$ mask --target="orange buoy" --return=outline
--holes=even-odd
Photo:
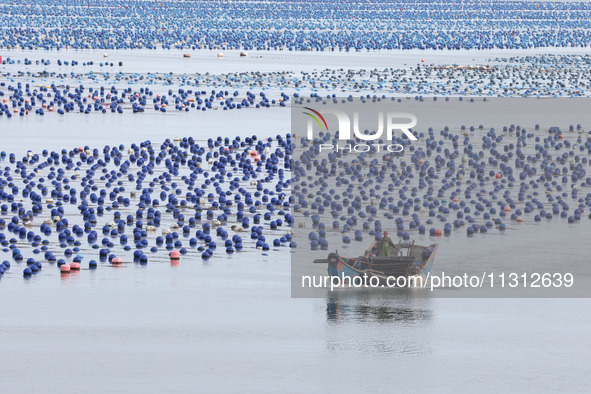
[[[180,258],[180,252],[175,250],[170,252],[170,259],[173,260],[179,260]]]
[[[60,272],[63,273],[70,273],[70,265],[66,264],[63,264],[60,268]]]
[[[111,262],[114,265],[121,265],[122,263],[122,258],[118,257],[114,257]]]
[[[516,221],[520,223],[523,222],[523,218],[519,216],[519,217],[516,218]]]
[[[442,230],[438,228],[436,229],[435,230],[435,236],[441,236],[442,234]]]
[[[511,208],[507,205],[505,205],[504,210],[506,212],[510,212],[511,210]]]
[[[54,110],[54,108],[53,107],[49,107],[48,110],[49,112],[53,112]]]
[[[496,179],[501,179],[502,178],[502,174],[499,172],[497,173],[496,174]]]
[[[80,263],[74,262],[73,261],[70,265],[70,270],[80,270]]]

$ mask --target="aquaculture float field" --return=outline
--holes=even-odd
[[[346,391],[381,388],[384,382],[363,383],[358,378],[327,382],[319,378],[327,364],[336,358],[346,363],[362,362],[377,372],[395,368],[408,372],[390,383],[411,385],[422,377],[418,372],[426,365],[431,365],[434,378],[425,385],[434,389],[442,382],[459,390],[466,381],[466,371],[484,376],[487,383],[471,380],[471,385],[490,388],[489,380],[503,373],[508,378],[495,381],[495,388],[510,389],[525,375],[542,372],[548,377],[532,384],[540,390],[556,386],[554,362],[585,365],[588,356],[580,351],[585,335],[578,343],[562,343],[565,332],[574,335],[583,331],[590,322],[579,312],[586,300],[443,300],[411,292],[342,293],[318,299],[290,299],[290,244],[279,240],[288,233],[287,223],[273,230],[270,223],[284,217],[277,206],[268,220],[264,216],[268,205],[262,202],[264,191],[255,197],[257,186],[249,180],[239,182],[260,204],[252,214],[246,205],[247,229],[236,215],[235,192],[229,220],[218,227],[211,226],[223,211],[215,210],[214,217],[208,218],[209,192],[219,196],[211,183],[206,194],[197,200],[204,208],[187,235],[182,231],[191,218],[195,219],[195,201],[190,207],[177,207],[185,220],[178,226],[178,217],[165,206],[171,193],[179,202],[185,198],[188,186],[180,177],[191,174],[187,163],[180,165],[178,176],[166,165],[166,158],[181,161],[181,152],[203,147],[200,165],[214,176],[207,153],[222,152],[236,141],[232,156],[272,140],[268,156],[278,148],[277,136],[284,138],[290,128],[290,105],[303,98],[318,104],[320,92],[269,88],[268,97],[290,96],[289,106],[157,112],[150,104],[142,113],[126,104],[123,113],[45,111],[45,114],[2,116],[3,129],[7,131],[2,150],[15,153],[15,163],[11,164],[9,154],[1,164],[8,169],[27,215],[32,200],[21,198],[27,177],[20,178],[23,167],[27,174],[53,156],[57,160],[28,181],[39,183],[42,175],[49,194],[44,197],[36,185],[31,189],[41,197],[42,213],[32,216],[33,227],[27,227],[18,208],[2,214],[7,252],[2,256],[12,264],[1,279],[2,290],[8,297],[4,303],[6,346],[1,358],[9,365],[7,387],[19,391],[25,378],[33,391],[46,385],[62,392],[86,387],[98,375],[106,378],[100,389],[115,391],[123,385],[133,392],[201,387],[204,390],[261,389],[261,378],[267,386],[301,388],[338,387]],[[522,260],[532,259],[547,267],[553,263],[582,266],[586,262],[582,251],[589,230],[588,209],[573,223],[559,215],[538,222],[534,218],[540,210],[522,216],[526,219],[519,223],[511,218],[514,209],[503,220],[506,225],[502,232],[492,219],[478,220],[479,227],[472,235],[467,234],[473,223],[465,223],[440,237],[431,236],[429,208],[422,215],[421,224],[410,229],[410,220],[404,220],[402,231],[382,217],[381,226],[394,234],[401,231],[420,243],[442,243],[433,271],[459,272],[479,264],[504,269],[511,260],[519,268]],[[556,133],[529,127],[522,140],[527,142],[527,155],[536,155],[536,145],[546,142],[553,157],[560,157],[551,150],[560,143],[560,154],[578,148],[577,155],[584,159],[587,128],[567,121],[562,128],[563,141]],[[485,135],[491,143],[502,137],[496,148],[512,143],[513,153],[519,140],[515,129],[510,132],[497,128],[494,137],[474,121],[463,132],[458,124],[447,137],[434,128],[433,141],[446,140],[443,149],[454,147],[451,135],[469,134],[477,153]],[[93,177],[97,190],[90,190],[86,197],[98,223],[85,231],[86,220],[79,209],[87,169],[105,159],[105,145],[111,158],[104,168],[96,168]],[[76,190],[77,203],[62,202],[62,216],[48,174],[60,168]],[[138,191],[136,174],[149,162],[150,148],[156,157],[164,149],[166,155]],[[218,247],[204,260],[202,254],[211,247],[196,234],[210,223],[210,235]],[[56,261],[73,262],[81,254],[81,270],[61,274]],[[164,184],[155,183],[149,202],[142,210],[143,189],[166,172]],[[160,210],[162,219],[155,232],[147,231],[150,209]],[[44,222],[53,217],[65,216],[69,224],[59,230],[55,221],[43,227],[51,229],[49,236],[40,230]],[[252,227],[260,226],[269,250],[257,249]],[[23,278],[23,271],[30,257],[42,265],[41,271]],[[171,88],[177,95],[180,82],[162,86],[161,82],[149,89],[165,96]],[[23,365],[61,363],[69,369],[38,368],[34,375]],[[551,59],[549,62],[572,60],[574,70],[584,67],[584,55]],[[229,68],[240,67],[244,58],[212,58]],[[576,378],[583,371],[573,367],[569,387],[573,390],[584,389]],[[172,261],[169,254],[180,240],[187,253]],[[6,86],[33,84],[32,76],[7,81]],[[22,262],[15,262],[10,248],[11,237],[23,256]],[[569,216],[579,207],[572,197],[553,192],[570,204]],[[101,188],[110,191],[104,197],[102,216],[96,215]],[[140,372],[111,365],[135,363],[141,357]],[[366,243],[377,236],[357,221]],[[420,105],[437,105],[427,96],[421,101],[411,94],[409,101]],[[19,217],[18,234],[7,230],[14,216]],[[165,230],[178,233],[168,250]],[[517,359],[525,368],[517,375],[510,366]],[[428,127],[420,131],[425,135],[421,143],[424,154],[429,136]],[[127,174],[110,173],[129,161]],[[328,232],[338,244],[342,240],[341,230]],[[100,84],[83,79],[84,86],[100,90]],[[137,220],[143,221],[138,240],[134,238]],[[243,249],[235,250],[234,235],[242,239]],[[227,368],[235,370],[237,380],[227,380]],[[286,377],[284,370],[297,367],[300,373]],[[122,257],[122,265],[111,265],[109,257]],[[278,173],[265,188],[275,191]],[[115,188],[118,206],[113,208],[110,194]],[[140,250],[147,262],[134,259],[134,251]],[[492,326],[496,329],[483,342],[483,332]],[[215,230],[221,226],[229,234],[225,240]],[[206,176],[200,173],[195,185],[199,190]],[[226,253],[226,240],[232,240],[233,253]],[[130,84],[134,92],[144,86],[140,81]],[[562,175],[554,180],[568,189],[573,182],[562,183]],[[306,233],[319,230],[308,220]],[[543,201],[545,210],[552,213],[552,202]],[[28,239],[29,231],[42,237],[37,241]],[[308,239],[295,250],[311,248]],[[60,240],[58,234],[68,229],[71,234]],[[166,187],[166,198],[161,200],[159,188]],[[434,148],[430,161],[443,153]],[[49,251],[55,257],[55,264],[44,256]],[[485,234],[479,226],[493,222]],[[501,167],[486,167],[485,176]],[[90,260],[97,261],[97,269],[89,270]],[[88,241],[89,231],[96,231],[96,239]],[[455,209],[448,223],[459,220]],[[453,64],[453,58],[442,58],[443,64]],[[262,158],[266,148],[258,148],[257,157]],[[518,206],[522,208],[517,195],[510,195]],[[121,235],[127,235],[127,245],[121,244]],[[117,62],[119,51],[108,55]],[[470,96],[464,96],[464,105],[470,105]],[[101,249],[110,249],[101,261]],[[270,175],[263,170],[257,181]],[[21,239],[20,228],[26,228],[25,238]],[[13,57],[37,59],[29,54]],[[53,207],[48,207],[46,199],[54,199]],[[242,226],[242,232],[233,231],[232,226]],[[552,344],[562,342],[559,353]],[[354,246],[355,231],[348,233]],[[254,215],[260,214],[260,223],[254,223]],[[41,83],[51,87],[51,77]],[[145,152],[144,164],[136,164]],[[121,234],[118,220],[125,221]],[[462,184],[471,179],[468,171]],[[119,82],[118,90],[129,86]],[[392,95],[407,101],[406,95]],[[239,99],[247,88],[241,86]],[[71,196],[69,188],[60,192]],[[13,194],[6,185],[3,192]]]
[[[26,3],[2,2],[0,56],[0,290],[2,306],[2,388],[8,392],[223,392],[382,391],[394,388],[434,391],[585,391],[590,337],[587,299],[475,299],[455,289],[322,292],[319,298],[292,299],[293,255],[321,257],[338,247],[345,254],[358,254],[387,230],[392,238],[440,245],[432,273],[460,273],[484,267],[494,270],[552,269],[584,273],[575,280],[586,283],[591,195],[591,139],[585,99],[590,93],[589,4],[574,2],[303,2],[84,1],[67,4],[45,0]],[[329,156],[340,164],[329,167],[317,150],[319,143],[335,143],[333,132],[318,135],[315,142],[302,140],[302,132],[292,130],[291,112],[303,105],[321,109],[345,99],[427,107],[431,120],[416,127],[417,142],[396,138],[406,148],[403,155]],[[479,116],[472,108],[517,99],[541,103],[542,113],[506,121]],[[553,120],[558,96],[571,112],[567,117]],[[464,116],[446,110],[446,104],[462,105]]]
[[[590,142],[586,128],[585,99],[520,98],[530,106],[528,117],[513,117],[510,111],[523,112],[517,104],[478,98],[446,97],[441,104],[434,98],[368,95],[341,97],[279,90],[278,100],[248,91],[245,99],[218,86],[210,91],[185,87],[173,89],[174,81],[133,92],[133,88],[112,88],[40,86],[40,93],[26,81],[11,81],[8,89],[16,117],[7,108],[5,119],[23,130],[11,142],[18,143],[21,153],[0,152],[5,161],[0,224],[8,231],[2,237],[3,252],[18,263],[26,262],[25,277],[32,275],[46,263],[76,267],[80,264],[120,263],[120,259],[142,263],[169,258],[172,253],[207,259],[252,249],[295,248],[298,243],[292,241],[293,210],[311,218],[311,248],[328,249],[324,227],[328,226],[346,242],[363,240],[363,232],[379,240],[383,231],[395,229],[398,237],[408,241],[414,233],[447,236],[463,231],[469,235],[504,229],[516,223],[549,221],[555,216],[572,224],[587,223],[590,200],[588,171]],[[403,154],[375,153],[359,156],[359,163],[345,168],[353,183],[340,174],[335,181],[349,186],[345,193],[337,195],[317,178],[317,193],[308,194],[305,182],[291,193],[292,172],[325,168],[335,158],[292,160],[292,149],[299,146],[290,133],[281,134],[277,127],[288,128],[289,109],[304,105],[324,105],[341,101],[390,102],[395,106],[415,102],[430,115],[416,131],[418,145],[398,138],[407,149]],[[585,67],[586,57],[552,57],[546,63],[571,61],[575,67]],[[335,142],[326,134],[312,145],[302,145],[311,155],[319,144]],[[35,153],[33,145],[22,154],[22,135],[40,144]],[[56,141],[70,140],[70,148],[47,149]],[[217,129],[217,138],[202,134],[201,129]],[[166,111],[169,97],[176,104],[172,114]],[[275,120],[257,127],[261,117]],[[51,128],[48,133],[39,133],[39,125]],[[506,121],[496,119],[496,113],[503,113]],[[473,113],[477,108],[484,113],[480,118]],[[139,134],[148,139],[132,142]],[[320,220],[327,207],[331,214]],[[460,74],[475,71],[463,67]],[[465,112],[465,120],[453,114]],[[195,136],[185,133],[195,127]],[[166,136],[172,127],[175,137]]]
[[[89,48],[112,49],[259,49],[281,49],[287,51],[354,51],[368,49],[418,49],[423,50],[494,49],[511,49],[539,47],[587,47],[590,40],[589,5],[583,2],[501,1],[479,2],[427,1],[423,0],[366,2],[302,1],[236,1],[221,3],[214,1],[193,2],[187,1],[115,1],[106,3],[102,1],[74,1],[66,5],[54,0],[36,0],[25,4],[9,1],[1,3],[5,35],[0,48],[85,49]]]

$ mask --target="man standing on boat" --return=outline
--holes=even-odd
[[[385,257],[389,257],[391,252],[391,246],[395,246],[394,245],[392,241],[388,236],[388,232],[384,230],[384,234],[382,239],[381,240],[380,246],[381,256]]]

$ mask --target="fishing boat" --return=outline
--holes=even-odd
[[[328,276],[349,277],[362,276],[377,277],[381,283],[387,283],[388,279],[396,278],[403,276],[407,278],[414,277],[426,278],[431,270],[438,247],[438,244],[423,246],[417,244],[413,241],[403,243],[401,239],[398,244],[391,243],[384,249],[381,240],[377,240],[366,250],[364,255],[357,257],[343,257],[336,251],[328,255],[327,259],[318,259],[313,262],[328,264]]]

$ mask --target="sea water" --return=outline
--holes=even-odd
[[[591,305],[588,299],[495,299],[443,298],[411,290],[340,290],[319,299],[292,299],[290,289],[290,250],[284,246],[266,251],[248,250],[203,261],[194,255],[183,256],[177,265],[162,257],[151,259],[148,265],[126,264],[119,268],[106,266],[62,276],[49,264],[29,280],[22,279],[22,266],[15,263],[0,281],[1,325],[0,375],[2,392],[125,392],[351,392],[526,392],[587,392],[591,317],[586,312]],[[2,150],[19,154],[88,145],[92,148],[150,140],[156,143],[177,136],[192,136],[202,142],[213,136],[272,136],[289,131],[289,109],[274,109],[197,113],[81,114],[1,118]],[[570,264],[586,264],[591,250],[587,241],[591,222],[584,216],[579,224],[569,224],[559,218],[550,223],[525,223],[510,227],[505,233],[479,235],[469,238],[462,233],[436,239],[440,246],[432,272],[461,271],[467,265],[512,261],[516,267],[532,257],[555,261],[557,269],[567,270]],[[420,245],[435,240],[426,234],[413,237]],[[166,71],[156,56],[150,68]],[[303,69],[316,64],[302,54]],[[91,251],[84,251],[83,269],[87,267]],[[227,70],[241,67],[237,58]],[[126,64],[142,57],[130,54]]]

